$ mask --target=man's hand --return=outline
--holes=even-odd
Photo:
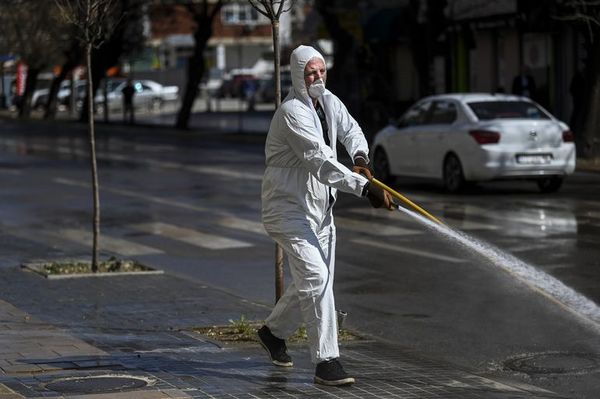
[[[363,175],[369,180],[367,197],[374,208],[381,208],[382,206],[389,210],[395,210],[396,206],[393,202],[392,196],[386,191],[371,183],[374,175],[362,156],[357,156],[355,159],[355,164],[352,168],[353,172]]]
[[[360,174],[367,178],[370,182],[373,178],[373,176],[371,170],[366,167],[356,165],[352,167],[352,171],[358,174]]]
[[[396,205],[393,201],[392,197],[388,192],[384,190],[372,183],[369,183],[367,197],[374,208],[379,208],[384,207],[389,210],[392,211],[396,209]]]

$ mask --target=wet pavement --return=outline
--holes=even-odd
[[[512,381],[499,381],[479,376],[449,364],[427,359],[405,348],[366,339],[342,343],[343,362],[358,379],[353,387],[330,388],[313,385],[312,378],[315,371],[302,344],[289,345],[296,366],[290,369],[281,369],[270,364],[265,353],[257,344],[245,343],[223,344],[193,332],[193,327],[227,324],[243,315],[253,320],[260,320],[267,315],[267,308],[217,289],[168,275],[90,278],[50,281],[36,274],[16,268],[4,268],[0,278],[0,289],[4,300],[0,302],[0,398],[67,397],[114,398],[277,398],[281,397],[368,398],[552,398],[560,396],[536,387]],[[118,379],[133,377],[139,384],[128,385]],[[113,385],[107,383],[107,378],[117,379]],[[78,378],[77,383],[65,384],[73,378]]]
[[[295,368],[283,371],[270,364],[264,351],[253,343],[224,344],[193,332],[194,327],[229,324],[230,320],[262,320],[270,310],[272,244],[256,227],[257,202],[238,200],[249,193],[256,196],[261,172],[260,153],[237,151],[233,142],[220,147],[208,140],[193,151],[170,130],[171,143],[148,138],[128,140],[126,127],[113,126],[117,139],[99,139],[104,207],[104,234],[113,237],[107,254],[129,252],[166,272],[162,275],[50,280],[18,267],[25,260],[87,254],[86,247],[73,243],[87,226],[85,151],[73,138],[50,135],[57,126],[40,124],[29,127],[28,132],[51,133],[44,141],[28,135],[0,139],[0,184],[2,188],[0,239],[0,398],[41,397],[137,398],[201,397],[230,398],[296,397],[503,398],[593,397],[599,374],[598,332],[576,315],[492,268],[424,235],[416,224],[400,220],[397,214],[376,215],[386,228],[384,236],[360,235],[360,242],[348,232],[365,230],[361,223],[375,223],[370,210],[341,199],[339,207],[338,229],[350,239],[339,243],[338,302],[351,312],[350,328],[365,339],[342,343],[342,362],[358,381],[352,388],[324,388],[312,384],[313,372],[304,345],[291,345]],[[497,200],[495,211],[477,227],[470,215],[482,213],[488,196],[470,198],[471,205],[461,206],[455,198],[432,199],[409,195],[458,227],[493,233],[495,224],[505,230],[502,243],[529,250],[555,236],[561,239],[577,232],[576,225],[566,223],[570,202],[560,196],[544,206],[544,228],[517,220],[531,218],[522,210],[529,198]],[[505,358],[503,346],[514,346],[517,355],[492,370],[440,359],[447,348],[461,348],[466,358],[486,358],[498,346],[496,358]],[[213,234],[229,234],[222,249],[192,247],[190,230],[209,226]],[[544,248],[539,252],[525,254],[539,263],[567,262]],[[383,254],[387,242],[413,250],[409,257]],[[422,251],[438,257],[433,263],[415,255],[422,241],[431,241]],[[590,218],[584,225],[587,238],[594,239],[596,223]],[[580,380],[577,389],[564,388],[564,374]],[[591,245],[578,241],[575,246],[595,254]],[[378,251],[355,250],[357,243]],[[203,184],[202,175],[211,174],[211,184]],[[374,255],[386,260],[373,267]],[[229,232],[234,221],[242,231]],[[228,186],[226,193],[213,189]],[[379,327],[387,334],[373,334]],[[176,154],[177,162],[164,155]]]

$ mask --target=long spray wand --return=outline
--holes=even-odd
[[[410,207],[437,224],[444,226],[444,223],[443,223],[428,212],[403,195],[394,190],[377,179],[373,178],[371,181],[371,183],[386,191],[390,194],[397,199],[410,206]]]

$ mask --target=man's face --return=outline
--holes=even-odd
[[[314,82],[321,78],[325,84],[326,78],[326,68],[324,63],[321,59],[317,58],[313,58],[306,64],[304,72],[304,78],[307,89]]]

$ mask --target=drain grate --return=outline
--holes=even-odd
[[[551,352],[539,353],[521,355],[504,362],[505,369],[532,374],[582,374],[600,370],[600,355],[592,353]]]
[[[121,392],[141,388],[150,384],[152,381],[146,378],[122,375],[103,375],[101,376],[96,376],[76,377],[60,379],[46,384],[46,388],[56,392],[69,394],[72,393],[89,394],[100,393]]]

